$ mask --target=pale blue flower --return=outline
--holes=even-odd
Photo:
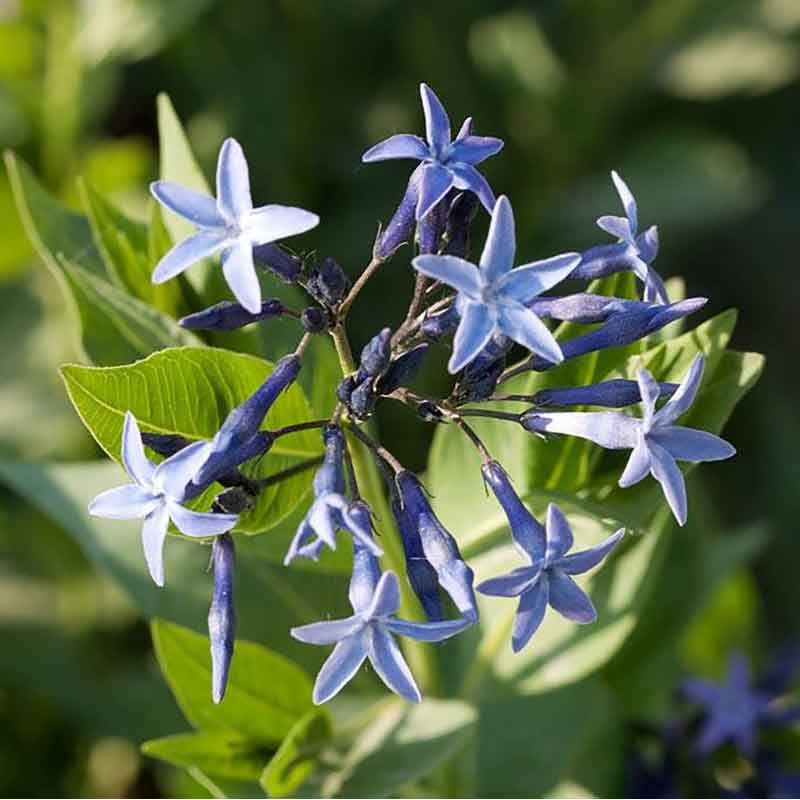
[[[476,194],[489,213],[495,204],[494,195],[487,181],[474,167],[503,148],[503,141],[497,138],[476,136],[471,133],[472,118],[465,120],[455,140],[451,140],[451,127],[448,115],[435,93],[423,82],[420,88],[426,127],[426,140],[411,134],[396,134],[367,150],[362,157],[364,163],[393,159],[411,159],[421,161],[420,173],[414,183],[416,199],[416,220],[422,220],[452,188],[471,191]]]
[[[182,505],[187,487],[208,458],[209,448],[208,442],[196,442],[182,449],[156,466],[146,457],[141,435],[136,420],[131,412],[127,412],[124,421],[121,446],[122,464],[134,483],[111,489],[100,494],[89,504],[89,512],[94,516],[115,519],[128,519],[143,518],[142,538],[146,562],[153,580],[161,587],[164,583],[163,548],[170,520],[186,536],[203,538],[224,533],[234,526],[239,517],[229,514],[195,512]]]
[[[675,425],[676,421],[688,411],[696,396],[703,375],[704,357],[698,354],[675,392],[660,410],[656,411],[656,402],[662,389],[647,369],[640,369],[637,378],[644,411],[642,419],[617,412],[558,412],[550,413],[528,412],[520,420],[526,429],[540,433],[558,433],[585,438],[607,449],[632,449],[631,455],[619,481],[621,487],[633,486],[650,474],[660,483],[672,512],[680,525],[686,524],[687,504],[685,482],[677,461],[701,462],[728,459],[736,453],[735,448],[717,435],[696,429]]]
[[[581,574],[598,565],[614,548],[624,535],[624,529],[619,530],[597,546],[577,553],[569,554],[574,542],[572,532],[566,518],[558,507],[551,503],[547,510],[546,527],[542,527],[519,500],[502,468],[495,462],[491,462],[483,468],[484,478],[507,514],[514,542],[518,550],[529,562],[529,566],[519,567],[508,574],[486,580],[477,587],[478,592],[491,596],[519,598],[519,604],[512,631],[512,648],[516,653],[527,644],[542,622],[548,604],[567,619],[580,624],[589,624],[597,619],[596,611],[589,597],[572,579],[571,575]]]
[[[419,255],[411,263],[419,272],[449,285],[458,291],[456,302],[460,315],[460,321],[454,338],[452,355],[447,368],[452,373],[458,372],[474,360],[496,333],[503,334],[551,362],[560,363],[563,359],[561,349],[552,334],[536,314],[524,305],[568,276],[581,259],[577,253],[568,253],[513,268],[516,247],[513,211],[507,197],[501,196],[494,207],[490,228],[479,266],[454,256],[442,255]]]
[[[354,544],[354,559],[349,596],[355,614],[344,619],[322,621],[291,629],[291,635],[302,642],[318,645],[335,644],[335,648],[320,670],[313,691],[313,703],[321,704],[332,698],[345,686],[367,658],[388,689],[412,702],[420,702],[421,693],[394,637],[398,635],[425,642],[440,642],[457,634],[470,625],[465,619],[420,623],[399,620],[394,616],[400,605],[400,585],[394,572],[381,573],[376,558],[362,541],[356,540]]]
[[[257,315],[261,310],[261,291],[253,260],[253,248],[310,230],[320,222],[317,215],[298,208],[278,205],[270,205],[254,208],[251,197],[248,166],[241,147],[236,140],[229,138],[222,144],[217,165],[217,199],[170,182],[158,181],[151,184],[151,193],[165,207],[197,226],[197,233],[178,243],[163,257],[155,269],[152,278],[154,283],[162,283],[176,276],[199,260],[221,252],[223,273],[232,292],[247,311]]]

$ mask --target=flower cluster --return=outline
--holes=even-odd
[[[155,583],[164,584],[162,551],[170,521],[185,535],[212,539],[214,587],[209,617],[214,701],[222,701],[234,646],[233,570],[235,525],[268,483],[314,468],[313,499],[286,554],[285,563],[320,557],[326,548],[335,549],[340,530],[350,535],[354,551],[350,594],[353,616],[295,627],[291,636],[309,644],[335,646],[317,678],[313,700],[320,704],[337,694],[367,658],[388,688],[414,702],[421,694],[394,636],[435,643],[460,633],[480,618],[477,593],[519,599],[510,645],[517,652],[532,640],[548,606],[573,623],[589,624],[598,616],[591,600],[574,578],[598,566],[623,539],[624,529],[584,551],[574,552],[570,524],[558,505],[550,504],[541,523],[522,502],[509,477],[468,423],[472,414],[514,425],[515,435],[562,435],[585,438],[603,448],[632,451],[618,482],[624,488],[653,475],[680,525],[687,520],[686,491],[678,461],[700,462],[729,458],[735,450],[717,436],[676,423],[689,411],[702,383],[703,356],[699,354],[680,383],[660,383],[642,366],[634,380],[622,376],[585,386],[554,386],[534,394],[505,397],[529,406],[518,414],[474,405],[497,399],[496,388],[518,374],[551,370],[582,355],[637,342],[704,306],[705,297],[671,302],[664,284],[652,265],[659,251],[656,227],[639,232],[637,202],[619,174],[611,173],[626,216],[601,216],[597,224],[618,241],[517,265],[515,218],[509,197],[496,196],[476,166],[503,149],[501,139],[476,135],[468,117],[453,140],[449,116],[434,91],[421,85],[426,137],[397,133],[363,153],[364,163],[400,158],[418,161],[395,212],[374,243],[371,261],[352,283],[334,257],[315,262],[289,253],[275,242],[313,229],[320,220],[310,211],[282,205],[253,206],[246,159],[238,142],[226,139],[219,154],[215,199],[161,180],[151,186],[152,195],[169,211],[193,223],[197,232],[174,246],[155,267],[153,282],[169,281],[198,261],[220,253],[223,275],[234,297],[180,320],[187,329],[229,331],[282,316],[297,321],[298,347],[278,361],[266,382],[229,414],[210,441],[192,441],[158,431],[141,433],[131,412],[124,417],[120,458],[133,483],[101,494],[90,506],[91,514],[113,518],[143,518],[144,553]],[[505,513],[511,537],[524,563],[509,573],[474,584],[474,575],[455,538],[436,516],[421,480],[371,437],[366,422],[383,401],[402,403],[427,421],[455,426],[478,448],[484,481]],[[405,319],[375,333],[354,362],[345,330],[348,312],[365,284],[411,240],[417,251],[405,260],[415,285]],[[344,370],[332,416],[270,429],[269,411],[302,370],[310,336],[331,335]],[[321,432],[322,455],[261,480],[247,477],[249,462],[267,456],[277,438],[310,428]],[[452,391],[444,398],[419,395],[408,386],[433,347],[449,344]],[[574,291],[544,295],[566,281],[588,281],[622,271],[633,273],[643,285],[641,300]],[[353,448],[368,454],[385,479],[388,511],[374,522]],[[278,298],[263,298],[258,270],[265,270],[306,292],[308,306],[294,309]],[[490,216],[488,234],[476,263],[470,260],[472,223],[481,208]],[[427,621],[409,621],[396,617],[406,591],[419,602]],[[596,326],[563,342],[553,334],[553,320]],[[643,412],[569,410],[575,407],[624,408],[641,404]],[[210,490],[216,495],[210,511],[196,510]],[[156,465],[145,455],[145,446],[165,459]],[[515,350],[522,352],[519,362],[506,364]]]

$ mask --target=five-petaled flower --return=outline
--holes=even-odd
[[[195,512],[182,505],[187,488],[207,457],[208,449],[206,442],[192,443],[156,466],[146,457],[138,423],[129,410],[125,416],[122,434],[121,455],[123,466],[134,483],[114,488],[100,494],[89,504],[89,513],[95,516],[116,519],[144,518],[142,537],[145,557],[151,576],[158,586],[164,585],[163,548],[170,520],[184,535],[203,538],[225,533],[235,525],[238,517],[230,514]]]
[[[704,366],[704,356],[698,353],[675,393],[657,412],[656,403],[662,389],[647,369],[639,369],[637,377],[644,412],[642,419],[617,412],[563,412],[549,413],[529,412],[521,417],[525,429],[541,433],[559,433],[585,438],[607,449],[633,449],[619,482],[621,488],[632,486],[651,474],[661,485],[668,503],[679,525],[685,524],[687,517],[687,501],[684,477],[676,461],[702,462],[722,460],[732,457],[736,451],[730,443],[711,433],[673,424],[692,406],[701,382]]]
[[[261,312],[261,291],[253,259],[253,247],[302,233],[315,227],[320,222],[317,215],[299,208],[279,205],[269,205],[253,208],[251,197],[248,166],[241,147],[236,140],[229,138],[222,144],[217,165],[217,199],[170,182],[158,181],[151,184],[151,191],[155,198],[168,209],[192,222],[199,231],[176,245],[161,259],[152,276],[153,283],[162,283],[174,277],[202,258],[221,252],[223,273],[231,290],[243,307],[253,314]]]
[[[418,136],[410,134],[396,134],[370,148],[362,156],[363,163],[393,159],[412,159],[422,161],[415,219],[420,220],[453,188],[460,190],[469,190],[476,194],[487,211],[491,212],[495,202],[494,194],[485,178],[474,167],[503,148],[503,141],[497,138],[477,136],[471,133],[472,123],[471,117],[465,120],[455,140],[451,140],[451,127],[449,118],[438,96],[423,82],[420,89],[426,126],[426,141]]]
[[[516,247],[513,211],[507,197],[500,196],[494,207],[488,236],[478,266],[454,256],[440,255],[420,255],[411,262],[417,271],[449,285],[458,291],[456,303],[461,317],[453,342],[453,351],[448,366],[451,373],[459,372],[479,354],[495,333],[501,333],[551,362],[560,363],[563,359],[561,349],[550,331],[536,314],[524,305],[568,276],[580,261],[578,253],[568,253],[513,268]]]
[[[400,606],[400,590],[398,578],[392,571],[381,574],[376,558],[361,540],[354,541],[354,557],[349,596],[355,614],[344,619],[317,622],[291,629],[292,636],[302,642],[318,645],[337,645],[318,673],[313,692],[313,703],[322,704],[337,694],[349,681],[367,658],[388,688],[411,702],[420,702],[421,694],[393,634],[424,642],[439,642],[458,634],[471,623],[463,619],[421,623],[404,621],[394,616]]]
[[[545,529],[519,502],[515,503],[509,499],[510,484],[503,480],[502,470],[489,474],[484,469],[484,477],[506,510],[510,522],[512,535],[518,550],[529,562],[529,566],[519,567],[508,574],[486,580],[476,588],[485,595],[504,597],[520,597],[512,632],[512,648],[516,653],[527,644],[542,622],[548,604],[566,618],[580,624],[595,622],[597,615],[591,600],[570,576],[583,573],[600,563],[624,536],[624,529],[619,530],[596,547],[575,553],[568,554],[573,545],[573,535],[565,516],[555,504],[548,505]]]

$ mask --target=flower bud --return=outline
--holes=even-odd
[[[313,270],[308,280],[308,289],[316,299],[325,304],[332,307],[340,303],[349,287],[350,283],[346,275],[336,260],[331,257],[326,257],[317,268]]]
[[[261,244],[253,247],[253,258],[256,265],[270,270],[284,281],[291,283],[295,282],[302,268],[302,263],[298,258],[289,254],[278,245],[274,243]]]
[[[470,228],[480,204],[478,197],[472,191],[465,191],[456,195],[450,205],[445,232],[446,242],[443,252],[448,255],[452,255],[461,258],[467,258],[470,247]]]
[[[512,340],[501,334],[496,334],[473,361],[465,368],[455,389],[455,397],[460,402],[476,402],[484,400],[491,396],[495,389],[498,381],[505,368],[505,356],[513,345]]]
[[[420,330],[424,336],[437,342],[454,331],[458,325],[460,316],[454,305],[449,308],[432,316],[427,317],[420,326]]]
[[[599,323],[618,313],[625,313],[631,311],[645,311],[651,304],[639,301],[629,300],[586,293],[578,293],[559,297],[538,297],[526,304],[529,308],[541,318],[585,324]]]
[[[356,385],[355,375],[348,375],[339,384],[337,388],[337,396],[338,400],[346,405],[349,405],[351,395]]]
[[[349,408],[355,416],[361,419],[366,419],[371,415],[375,408],[377,397],[374,387],[374,379],[367,377],[353,389],[350,397]]]
[[[233,539],[228,533],[214,538],[212,549],[213,578],[214,582],[212,598],[208,616],[208,624],[212,669],[212,698],[214,703],[220,703],[224,696],[227,684],[229,669],[234,649],[236,617],[233,598],[235,555]]]
[[[316,306],[309,306],[302,310],[301,319],[301,323],[305,331],[312,334],[321,333],[328,329],[329,325],[329,321],[325,312],[320,308]]]
[[[398,207],[386,227],[381,231],[373,249],[373,257],[382,260],[388,259],[403,244],[408,241],[416,223],[416,209],[418,200],[419,184],[422,172],[420,166],[414,170],[410,178],[404,195]]]
[[[446,227],[449,204],[449,194],[446,194],[430,211],[424,218],[418,221],[416,234],[417,238],[418,250],[420,254],[435,254],[439,253],[441,241]]]
[[[251,313],[238,303],[233,301],[223,301],[204,310],[184,317],[179,321],[179,325],[189,330],[235,330],[259,321],[280,315],[285,311],[285,307],[280,300],[274,298],[263,301],[261,311],[255,314]]]
[[[376,377],[385,371],[389,364],[391,353],[391,342],[392,332],[390,328],[384,328],[369,341],[362,350],[360,358],[360,370],[365,374],[361,377],[367,376]]]
[[[399,387],[407,384],[415,377],[420,368],[429,347],[428,343],[423,343],[402,354],[393,360],[384,374],[378,381],[376,389],[379,394],[389,394]]]
[[[619,379],[615,379],[593,385],[578,387],[550,388],[541,390],[531,397],[531,401],[535,407],[543,407],[589,405],[619,408],[642,402],[638,381]],[[677,389],[678,385],[674,383],[659,383],[660,397],[670,397]]]

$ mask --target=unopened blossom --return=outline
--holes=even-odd
[[[688,411],[694,401],[703,375],[704,357],[698,354],[675,392],[660,410],[656,411],[656,402],[661,392],[659,385],[647,369],[640,369],[637,376],[643,407],[643,416],[638,418],[618,412],[564,412],[542,413],[535,411],[526,413],[521,420],[526,429],[539,433],[559,433],[587,439],[607,449],[632,449],[631,455],[619,481],[621,487],[632,486],[651,474],[660,484],[673,514],[680,525],[686,524],[687,504],[685,482],[677,461],[701,462],[728,459],[736,453],[734,447],[714,434],[674,424]]]
[[[472,118],[465,120],[456,138],[452,140],[450,120],[441,102],[431,88],[422,82],[420,89],[426,128],[426,139],[412,134],[396,134],[370,148],[362,157],[364,163],[393,159],[409,159],[421,161],[417,192],[416,219],[421,221],[452,188],[471,191],[476,194],[487,211],[491,212],[495,202],[494,195],[487,181],[474,166],[500,151],[504,141],[493,137],[474,136],[471,132]]]
[[[531,396],[531,403],[537,407],[563,407],[583,405],[610,407],[625,407],[642,401],[639,385],[637,381],[621,379],[613,379],[592,385],[573,387],[555,387],[543,389]],[[677,383],[659,383],[659,397],[669,397],[678,389]],[[534,408],[531,413],[536,413]]]
[[[299,208],[279,205],[268,205],[254,208],[251,197],[248,165],[241,147],[236,140],[229,138],[222,144],[217,165],[217,199],[171,182],[157,181],[151,184],[151,193],[163,206],[196,225],[197,233],[178,243],[163,257],[153,272],[152,281],[158,284],[170,280],[201,259],[221,252],[223,273],[230,289],[245,309],[255,314],[261,310],[261,291],[254,263],[253,248],[308,231],[320,223],[317,215]]]
[[[458,372],[475,359],[494,335],[500,333],[548,360],[559,364],[563,359],[561,349],[552,334],[539,318],[526,304],[567,277],[579,262],[580,256],[574,252],[513,268],[516,249],[514,217],[510,202],[502,195],[495,205],[488,235],[479,265],[448,255],[419,255],[411,262],[417,271],[449,285],[458,292],[456,303],[461,318],[453,342],[453,352],[447,367],[452,374]]]
[[[275,297],[262,302],[260,310],[256,313],[252,313],[239,303],[232,301],[224,301],[211,306],[201,311],[186,316],[179,320],[181,327],[191,330],[236,330],[251,324],[278,316],[286,311],[284,304]]]
[[[313,702],[320,705],[334,696],[349,682],[367,658],[387,688],[411,702],[420,702],[421,693],[394,637],[398,635],[424,642],[439,642],[458,634],[470,624],[465,619],[420,623],[397,619],[395,615],[400,605],[400,588],[397,576],[392,572],[381,573],[375,556],[363,540],[355,540],[353,565],[349,597],[354,614],[344,619],[322,621],[291,629],[292,636],[302,642],[318,645],[335,645],[333,652],[323,665],[317,677],[313,692]]]
[[[214,539],[212,547],[213,594],[208,616],[208,624],[212,671],[212,698],[214,703],[221,703],[225,693],[234,647],[236,619],[233,598],[235,555],[233,539],[229,534],[224,534]]]
[[[593,623],[598,616],[590,599],[570,576],[586,572],[600,563],[624,536],[624,529],[619,530],[594,548],[570,554],[574,540],[569,524],[558,507],[551,503],[547,510],[546,527],[542,526],[523,505],[501,467],[495,462],[489,462],[483,469],[484,479],[503,507],[506,513],[514,542],[521,555],[528,560],[529,565],[517,568],[508,574],[486,580],[477,587],[478,592],[491,596],[520,598],[512,632],[512,648],[516,653],[527,644],[542,622],[548,605],[568,619],[579,624]]]
[[[157,465],[147,458],[138,425],[132,413],[126,412],[122,433],[121,450],[122,464],[134,483],[111,489],[100,494],[89,505],[90,515],[113,519],[130,519],[143,518],[142,538],[145,558],[151,575],[157,585],[164,586],[163,549],[170,521],[186,536],[203,538],[225,533],[235,525],[238,516],[229,514],[197,512],[186,508],[183,504],[187,488],[208,457],[208,444],[204,442],[193,443]]]

